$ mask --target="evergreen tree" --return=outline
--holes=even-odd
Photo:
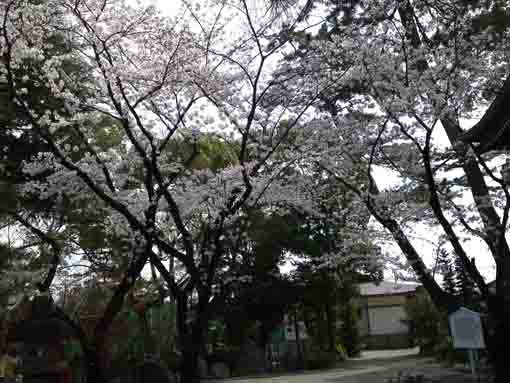
[[[455,285],[459,299],[464,306],[471,307],[476,299],[475,298],[477,294],[474,283],[472,279],[467,272],[461,261],[459,257],[455,257],[454,264],[454,272],[456,276],[456,281]]]
[[[453,295],[457,295],[456,275],[455,273],[450,255],[445,249],[441,249],[438,256],[438,265],[442,273],[443,279],[442,288],[448,293]]]
[[[457,290],[455,280],[455,273],[452,265],[451,262],[446,265],[445,264],[445,268],[443,276],[443,287],[446,292],[450,294],[455,295],[457,294]]]

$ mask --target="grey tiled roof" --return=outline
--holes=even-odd
[[[379,283],[362,283],[358,285],[360,292],[361,296],[388,295],[397,295],[399,294],[412,293],[421,285],[412,283],[398,283],[386,281],[383,281]]]

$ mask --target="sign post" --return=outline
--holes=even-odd
[[[450,327],[453,339],[454,348],[459,349],[467,349],[468,351],[472,375],[475,382],[478,381],[475,352],[479,349],[484,349],[485,347],[481,318],[480,314],[471,310],[462,307],[450,315],[449,318]]]

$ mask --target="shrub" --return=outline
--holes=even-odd
[[[467,354],[465,350],[458,350],[454,348],[453,343],[453,339],[450,337],[446,337],[434,347],[434,353],[438,361],[447,363],[449,365],[453,365],[456,363],[467,363]]]
[[[414,344],[420,347],[420,353],[423,355],[433,355],[435,347],[444,339],[444,333],[448,333],[445,329],[446,320],[446,316],[437,310],[428,294],[424,292],[420,292],[414,297],[408,300],[404,306],[407,318],[403,320],[409,327],[411,337]]]
[[[445,362],[450,365],[453,365],[455,361],[455,350],[453,346],[452,338],[448,337],[434,347],[434,352],[438,361]]]
[[[348,354],[346,350],[343,345],[339,343],[339,344],[336,345],[336,349],[337,355],[338,360],[343,360],[347,359]]]

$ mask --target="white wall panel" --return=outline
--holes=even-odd
[[[405,318],[405,312],[402,306],[393,306],[391,307],[373,307],[369,308],[369,315],[370,331],[371,335],[398,334],[408,333],[408,327],[400,320]]]

